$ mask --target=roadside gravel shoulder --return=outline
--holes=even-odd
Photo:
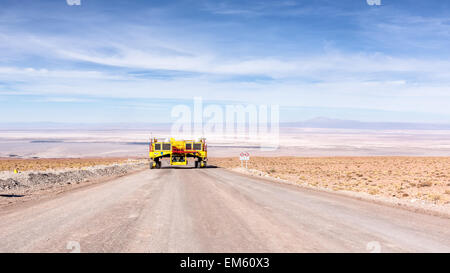
[[[110,180],[119,177],[134,173],[143,170],[147,168],[147,160],[134,160],[128,162],[105,165],[98,165],[80,168],[71,168],[57,169],[42,171],[25,171],[20,173],[8,172],[0,172],[0,207],[12,204],[41,198],[50,195],[58,194],[66,191]]]
[[[304,188],[336,194],[360,200],[393,207],[397,207],[411,211],[448,218],[450,218],[450,204],[436,204],[421,200],[404,200],[397,198],[371,195],[363,192],[356,192],[341,190],[337,190],[337,191],[322,187],[312,186],[306,183],[299,183],[279,178],[273,177],[269,174],[255,169],[237,168],[227,168],[228,170],[253,177],[261,178],[268,181],[293,185]]]

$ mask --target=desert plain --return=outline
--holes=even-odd
[[[264,140],[257,142],[247,139],[226,139],[214,136],[207,138],[208,146],[209,165],[235,170],[240,169],[239,153],[245,151],[250,153],[251,159],[248,164],[249,170],[259,175],[285,180],[301,185],[336,191],[346,191],[390,198],[407,200],[413,203],[421,201],[436,205],[450,206],[450,131],[442,130],[366,130],[344,129],[281,128],[277,148],[270,150],[260,149],[265,145]],[[105,166],[125,164],[131,160],[140,159],[145,161],[148,155],[148,142],[150,135],[158,137],[166,137],[171,134],[166,130],[42,130],[6,130],[0,130],[0,179],[14,179],[14,169],[23,172],[51,173],[63,170],[81,170],[90,166]]]
[[[248,164],[248,169],[262,172],[257,174],[286,180],[302,185],[329,189],[335,191],[347,191],[367,193],[367,194],[411,200],[413,202],[422,200],[438,204],[450,204],[450,157],[409,157],[376,156],[372,157],[252,157]],[[238,158],[211,158],[210,163],[221,167],[233,169],[242,167]]]

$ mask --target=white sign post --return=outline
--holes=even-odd
[[[250,156],[248,152],[242,152],[240,153],[241,167],[243,167],[243,161],[245,161],[245,167],[248,168],[247,162],[250,160]]]

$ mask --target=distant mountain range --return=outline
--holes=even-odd
[[[279,127],[284,128],[288,127],[293,128],[318,128],[341,129],[358,129],[381,130],[450,130],[450,123],[446,124],[442,123],[386,122],[370,122],[351,120],[334,119],[323,117],[318,117],[310,120],[295,122],[281,122]],[[31,123],[0,123],[0,131],[15,130],[155,130],[157,131],[170,130],[172,123],[86,123],[61,123],[41,122]]]
[[[165,130],[171,128],[172,123],[69,123],[47,122],[21,122],[17,123],[0,123],[0,131],[11,130],[155,130],[153,129],[161,130]]]
[[[324,128],[347,129],[361,129],[384,130],[450,130],[450,124],[430,123],[387,122],[366,122],[362,121],[350,120],[333,119],[322,117],[312,119],[298,122],[282,123],[280,127],[287,127],[310,128]]]

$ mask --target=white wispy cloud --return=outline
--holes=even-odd
[[[424,48],[431,47],[442,50],[442,44],[447,43],[450,36],[448,19],[404,15],[394,18],[391,13],[375,21],[369,21],[354,11],[339,9],[334,16],[355,16],[354,21],[361,23],[355,32],[380,46],[390,47],[407,53],[399,54],[381,50],[365,51],[362,45],[351,50],[332,43],[324,43],[325,47],[309,51],[270,51],[271,44],[267,44],[267,51],[233,54],[239,51],[240,41],[228,40],[213,32],[215,27],[224,27],[219,23],[208,25],[192,21],[168,23],[171,18],[160,17],[161,24],[146,24],[134,22],[113,22],[106,14],[98,20],[91,13],[85,20],[97,23],[90,25],[89,31],[82,31],[86,25],[76,26],[66,32],[42,31],[32,31],[21,26],[23,19],[14,20],[6,28],[7,20],[0,20],[0,95],[42,95],[46,101],[59,102],[84,102],[90,97],[105,98],[147,98],[190,99],[194,96],[201,96],[205,99],[231,101],[236,100],[254,103],[276,103],[288,106],[308,106],[365,108],[395,111],[419,111],[450,114],[450,110],[446,105],[450,97],[450,62],[448,58],[440,58],[438,54],[407,54],[409,44]],[[264,16],[269,14],[296,16],[316,15],[332,15],[335,9],[302,7],[290,1],[277,3],[278,7],[268,6],[262,2],[246,9],[222,4],[206,8],[207,12],[226,15]],[[161,74],[179,71],[184,73],[159,78],[151,76],[156,71]],[[230,24],[228,35],[232,36],[234,29],[239,24]],[[246,47],[255,46],[250,41],[242,40]],[[66,20],[69,25],[71,20],[56,16],[53,20]],[[423,41],[416,37],[431,37],[431,41]],[[136,71],[146,71],[149,76],[139,75]],[[8,17],[14,17],[12,13],[8,13]],[[144,108],[149,105],[134,106]]]

